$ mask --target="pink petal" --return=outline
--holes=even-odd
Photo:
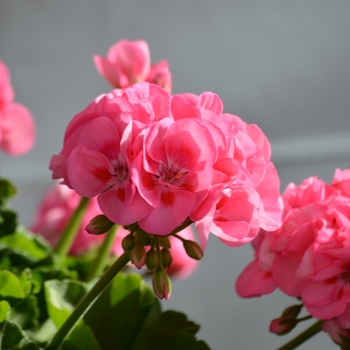
[[[35,125],[31,114],[27,108],[19,104],[10,104],[5,107],[3,111],[3,119],[1,127],[2,129],[2,136],[0,144],[5,151],[11,155],[20,155],[29,151],[33,146],[35,138]]]
[[[179,190],[175,186],[167,185],[163,189],[160,201],[160,205],[151,212],[149,216],[139,222],[139,226],[148,233],[162,235],[166,235],[176,228],[188,217],[196,203],[196,196],[191,192]]]
[[[258,260],[255,260],[246,267],[237,279],[235,287],[237,292],[239,296],[244,298],[261,296],[262,295],[272,293],[276,289],[276,285],[272,277],[272,273],[269,271],[264,271],[259,268]]]
[[[104,214],[111,220],[116,223],[120,225],[129,225],[138,221],[142,219],[147,216],[151,212],[152,208],[140,195],[137,191],[135,192],[130,205],[126,205],[123,197],[121,194],[120,189],[115,186],[103,193],[98,197],[98,201],[101,209]]]
[[[97,70],[103,78],[107,80],[112,86],[117,87],[115,88],[121,87],[120,74],[120,73],[114,64],[105,58],[102,57],[94,54],[93,59],[94,63]]]
[[[112,186],[115,182],[112,175],[114,170],[108,158],[100,152],[92,150],[87,150],[84,146],[80,145],[73,150],[68,158],[67,167],[68,177],[73,189],[80,195],[86,197],[93,197]]]

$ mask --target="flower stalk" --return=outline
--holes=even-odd
[[[320,320],[319,320],[303,332],[278,349],[276,350],[291,350],[295,349],[309,339],[318,333],[322,330],[322,325],[324,321]]]
[[[81,318],[100,295],[110,283],[117,274],[124,268],[129,261],[129,254],[130,253],[126,252],[119,257],[109,268],[101,277],[91,290],[86,294],[76,307],[72,313],[65,322],[55,335],[52,340],[46,348],[46,350],[58,350],[66,337],[71,331],[75,325],[77,321]]]
[[[62,261],[66,257],[73,243],[76,236],[88,204],[90,199],[88,198],[82,197],[80,203],[71,217],[62,235],[61,236],[59,241],[55,248],[54,252]]]
[[[94,262],[92,267],[89,272],[86,280],[88,282],[99,276],[103,271],[106,265],[106,263],[110,255],[110,252],[115,239],[117,233],[118,225],[114,225],[107,233],[105,238],[102,244],[99,249],[99,253],[95,261]]]

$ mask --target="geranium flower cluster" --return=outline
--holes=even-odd
[[[195,222],[203,250],[211,231],[229,246],[237,246],[251,241],[258,233],[261,227],[266,230],[275,230],[279,224],[281,209],[278,201],[279,191],[279,178],[270,159],[270,146],[268,140],[256,125],[248,125],[238,117],[230,114],[223,114],[223,104],[218,96],[209,92],[197,96],[192,94],[171,95],[161,87],[147,83],[139,83],[123,90],[116,89],[95,99],[85,110],[76,115],[66,129],[63,150],[52,158],[50,166],[55,179],[63,178],[65,184],[76,191],[80,196],[89,197],[98,196],[98,203],[103,213],[112,221],[121,225],[137,224],[146,233],[162,236],[169,235],[187,220]]]
[[[10,78],[10,74],[4,63],[0,60],[0,145],[1,149],[10,155],[15,156],[28,152],[33,146],[35,138],[35,125],[31,114],[27,108],[20,104],[13,102],[14,98],[14,91],[11,84]]]
[[[253,243],[255,251],[255,259],[244,270],[238,279],[236,285],[237,292],[242,297],[250,297],[259,296],[273,292],[277,288],[289,296],[300,298],[308,312],[313,316],[321,320],[332,320],[331,324],[324,323],[324,330],[333,329],[335,324],[347,329],[350,327],[350,170],[337,169],[331,184],[326,183],[316,177],[311,177],[303,181],[301,185],[290,184],[281,197],[283,204],[283,221],[281,227],[273,232],[262,231]]]

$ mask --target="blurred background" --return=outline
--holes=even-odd
[[[258,124],[271,141],[273,160],[280,175],[282,191],[290,181],[298,183],[314,174],[330,182],[336,167],[345,168],[350,165],[350,20],[350,2],[346,0],[297,0],[291,1],[255,0],[141,0],[115,1],[72,0],[68,1],[40,0],[0,0],[0,58],[10,69],[17,102],[24,104],[32,111],[37,127],[37,139],[35,147],[29,154],[16,159],[0,154],[1,175],[12,179],[20,189],[20,193],[11,203],[19,211],[21,223],[31,224],[38,200],[53,183],[48,168],[50,157],[61,150],[64,131],[70,119],[100,93],[106,92],[111,89],[95,70],[92,58],[94,54],[105,56],[109,47],[122,38],[131,40],[144,39],[150,44],[152,62],[168,59],[173,77],[173,93],[213,91],[223,99],[226,112],[238,115],[247,122]],[[269,322],[295,301],[278,293],[258,299],[242,300],[235,294],[234,283],[240,272],[253,258],[251,246],[231,249],[211,237],[204,258],[196,272],[186,281],[175,281],[170,301],[163,303],[164,307],[186,312],[190,319],[202,325],[199,338],[204,339],[213,350],[275,349],[304,329],[308,324],[300,325],[293,333],[281,338],[268,333]],[[327,336],[323,333],[299,348],[304,350],[336,348]]]

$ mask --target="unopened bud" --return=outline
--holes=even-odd
[[[171,253],[169,249],[163,248],[161,251],[161,255],[163,269],[164,267],[165,269],[171,266],[173,259]]]
[[[135,243],[134,237],[132,233],[131,233],[124,237],[121,244],[124,251],[128,251],[128,250],[132,249]]]
[[[195,242],[190,240],[184,240],[183,243],[184,248],[188,256],[196,260],[200,260],[202,259],[204,254],[201,248],[198,243]]]
[[[152,249],[147,252],[146,265],[148,269],[150,272],[155,270],[157,268],[158,264],[158,255],[154,249]]]
[[[281,317],[283,318],[288,317],[292,318],[296,318],[299,314],[303,306],[303,304],[299,304],[297,305],[293,305],[286,308],[282,313]]]
[[[298,322],[295,318],[285,317],[280,317],[282,318],[278,318],[271,321],[269,329],[271,333],[273,333],[279,335],[283,335],[288,333],[296,326]]]
[[[131,251],[131,260],[134,265],[139,269],[140,269],[145,265],[146,259],[147,254],[145,249],[141,242],[137,242],[134,246]]]
[[[97,215],[97,216],[90,220],[89,224],[87,225],[85,229],[89,234],[96,235],[100,235],[105,233],[109,231],[115,224],[104,215],[102,213],[101,215]]]
[[[153,276],[152,283],[155,294],[161,299],[165,299],[168,300],[171,294],[172,287],[171,285],[171,281],[166,272],[164,269],[158,269],[154,272]]]
[[[158,241],[160,246],[164,248],[170,249],[171,247],[171,243],[169,237],[165,236],[158,236]]]

